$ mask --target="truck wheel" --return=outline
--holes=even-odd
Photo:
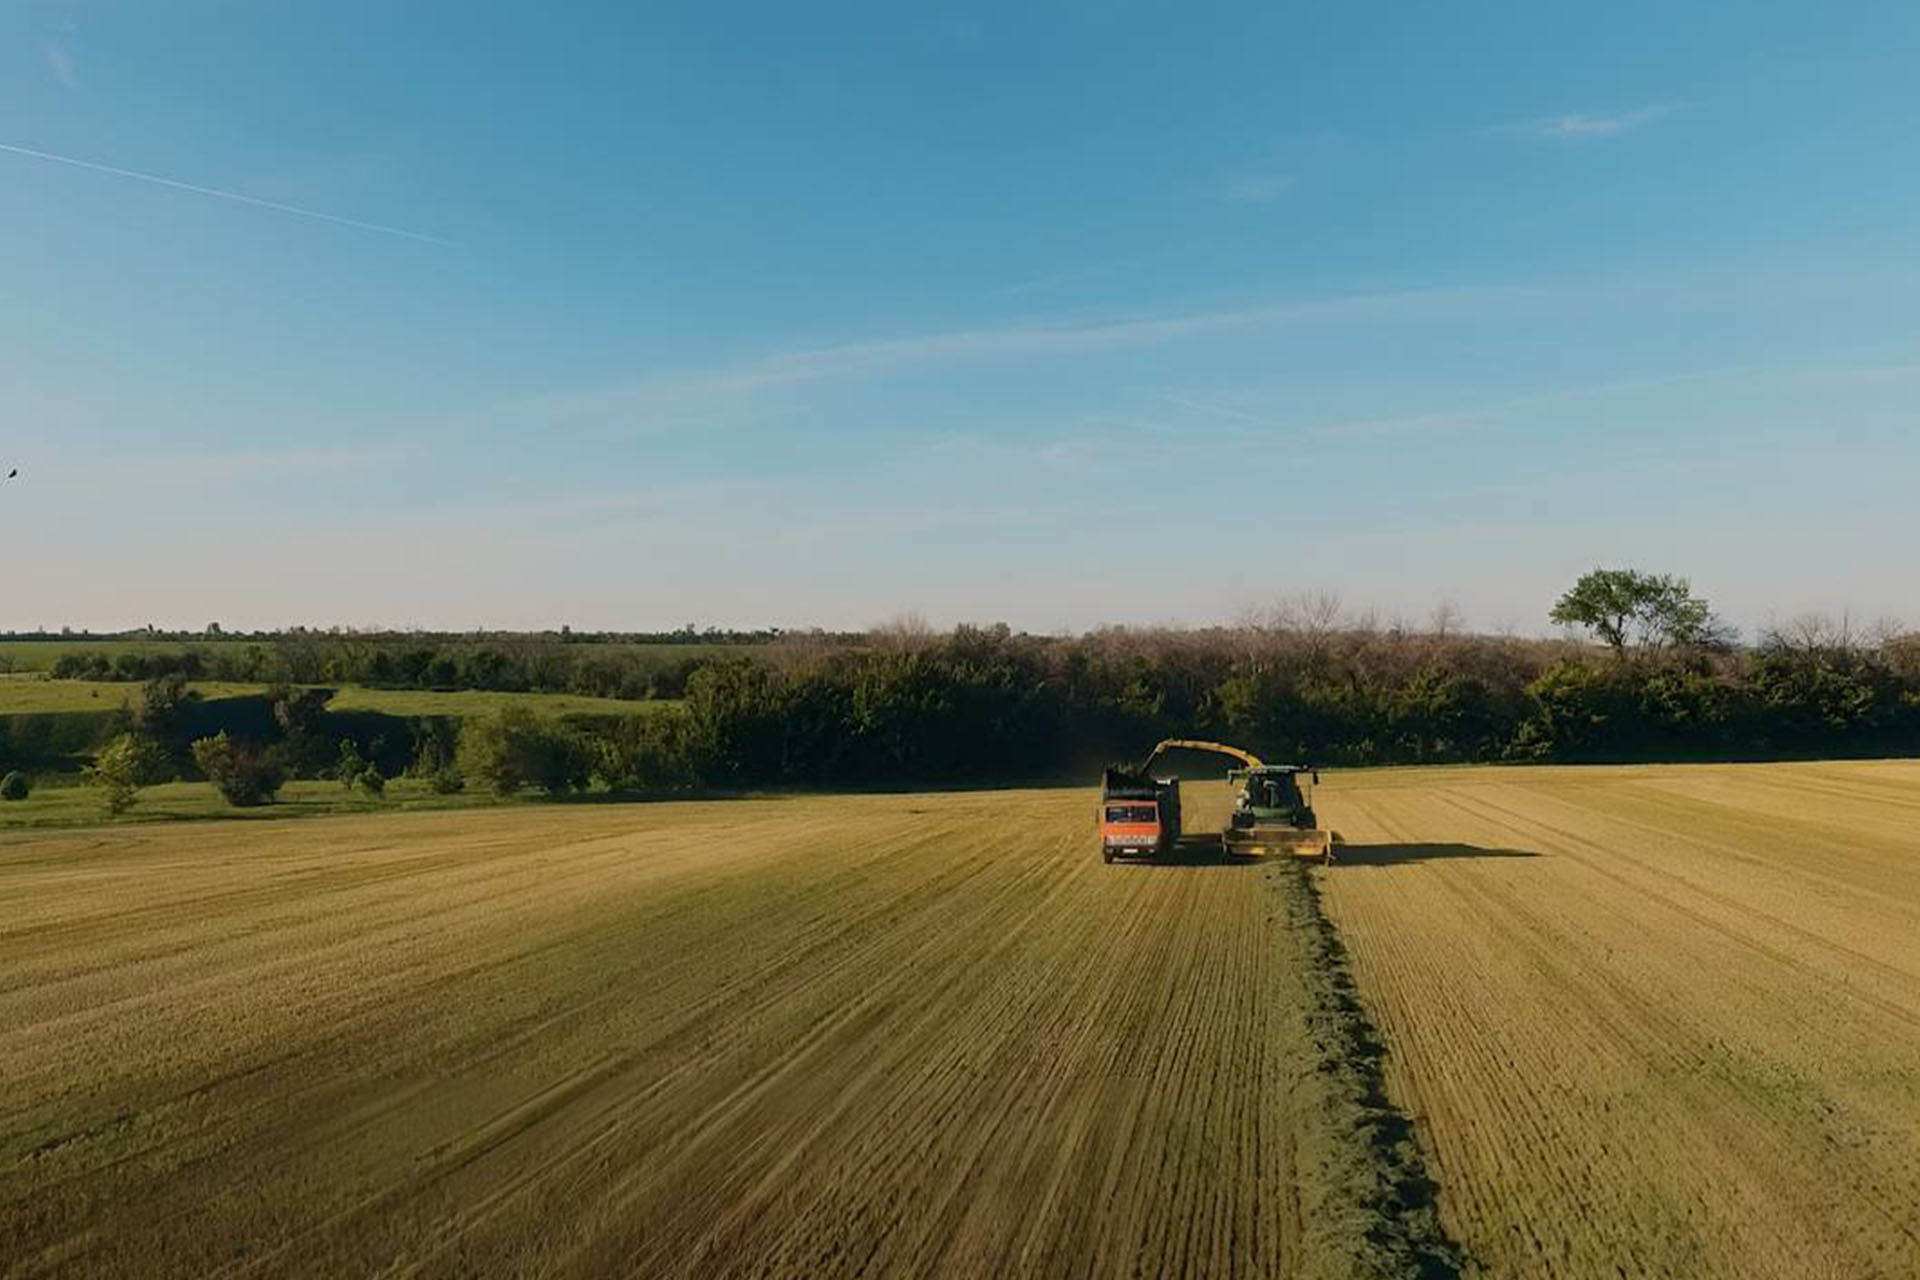
[[[1114,861],[1114,855],[1111,847],[1103,847],[1102,852],[1103,863],[1110,864]]]

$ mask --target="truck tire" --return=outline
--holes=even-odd
[[[1114,855],[1111,847],[1103,846],[1102,851],[1102,859],[1104,863],[1111,864],[1114,860]]]

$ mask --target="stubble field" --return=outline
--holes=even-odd
[[[1325,1275],[1329,1171],[1342,1167],[1324,1119],[1310,1037],[1325,1026],[1290,935],[1285,875],[1251,865],[1102,866],[1094,850],[1090,792],[1039,791],[492,809],[257,824],[180,824],[0,838],[0,1275],[25,1276],[647,1275]],[[1384,1044],[1388,1099],[1407,1115],[1467,1274],[1532,1277],[1901,1277],[1920,1268],[1920,764],[1610,769],[1428,770],[1329,775],[1319,808],[1347,839],[1343,863],[1314,876]]]
[[[1259,869],[1210,865],[1104,868],[1092,850],[1092,802],[1083,791],[567,807],[10,837],[0,847],[0,1079],[0,1255],[10,1276],[885,1274],[1280,1274],[1297,1234],[1283,998]]]
[[[1388,1088],[1414,1119],[1439,1186],[1442,1219],[1487,1275],[1581,1278],[1605,1275],[1796,1280],[1920,1277],[1920,764],[1898,763],[1583,769],[1383,771],[1344,778],[1336,813],[1351,856],[1322,882],[1329,912],[1351,952],[1358,983],[1389,1046]]]

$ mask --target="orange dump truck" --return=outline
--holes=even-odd
[[[1120,857],[1157,857],[1172,851],[1180,836],[1180,801],[1178,780],[1157,780],[1146,774],[1110,768],[1104,774],[1099,819],[1102,858],[1109,863]]]

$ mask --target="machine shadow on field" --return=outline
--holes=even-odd
[[[1536,851],[1511,848],[1494,848],[1458,843],[1435,844],[1340,844],[1335,846],[1334,862],[1335,866],[1388,866],[1410,863],[1475,858],[1534,858],[1544,856]]]

